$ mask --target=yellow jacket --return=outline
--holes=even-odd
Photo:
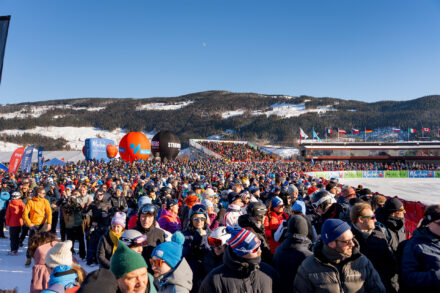
[[[52,218],[52,213],[50,205],[47,199],[43,198],[36,197],[32,197],[32,199],[28,201],[25,207],[23,214],[23,219],[28,227],[32,224],[35,225],[40,225],[47,222],[49,224],[51,224]]]

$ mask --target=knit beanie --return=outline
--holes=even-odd
[[[47,267],[52,268],[54,268],[60,265],[67,265],[71,266],[73,263],[72,259],[73,259],[71,250],[72,246],[72,242],[71,240],[67,240],[65,241],[56,243],[47,253],[45,257],[45,262]]]
[[[271,200],[271,207],[274,208],[278,207],[279,206],[283,205],[283,201],[280,197],[276,196]]]
[[[256,235],[252,232],[243,228],[237,227],[233,227],[229,226],[225,229],[227,233],[231,234],[231,238],[227,241],[232,250],[237,256],[242,257],[248,254],[253,252],[260,246],[261,242]]]
[[[391,198],[387,199],[384,205],[384,209],[387,214],[390,214],[400,210],[403,207],[403,203],[397,198]]]
[[[111,221],[111,225],[120,225],[124,228],[125,228],[126,222],[126,214],[123,212],[117,212],[114,216]]]
[[[305,215],[306,213],[306,207],[304,201],[300,200],[296,200],[291,209],[292,211],[296,211],[300,212]]]
[[[119,279],[128,273],[133,271],[144,267],[148,269],[148,267],[142,255],[129,248],[124,242],[120,241],[118,243],[118,247],[113,255],[110,260],[110,269],[113,273],[117,279]]]
[[[341,236],[342,234],[351,229],[349,225],[345,222],[339,219],[327,219],[323,224],[321,231],[321,237],[324,243],[327,244],[335,240]]]
[[[165,261],[170,267],[174,268],[178,265],[182,258],[183,242],[184,244],[185,238],[184,236],[179,230],[172,235],[171,241],[165,242],[158,245],[152,252],[151,257],[155,256]]]
[[[299,234],[305,236],[307,236],[309,231],[307,221],[302,215],[294,215],[289,219],[287,232],[288,232],[292,234]]]

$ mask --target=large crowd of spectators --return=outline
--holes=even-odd
[[[265,152],[257,148],[252,147],[247,144],[242,143],[224,142],[203,141],[199,143],[210,150],[219,154],[226,159],[235,162],[264,161],[268,161],[277,160],[278,156],[273,155]]]

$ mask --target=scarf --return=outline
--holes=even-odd
[[[121,235],[122,235],[122,231],[120,234],[116,234],[113,230],[110,230],[109,233],[110,238],[113,244],[112,255],[114,254],[116,249],[117,249],[118,243],[118,241]]]

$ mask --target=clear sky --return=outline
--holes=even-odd
[[[305,95],[360,100],[368,102],[382,100],[406,100],[433,94],[440,94],[440,0],[306,0],[302,1],[192,0],[68,0],[0,0],[0,15],[12,15],[6,49],[2,82],[0,86],[0,104],[67,98],[92,97],[132,97],[136,98],[177,96],[205,90],[224,90],[236,92],[253,92],[265,94]]]

